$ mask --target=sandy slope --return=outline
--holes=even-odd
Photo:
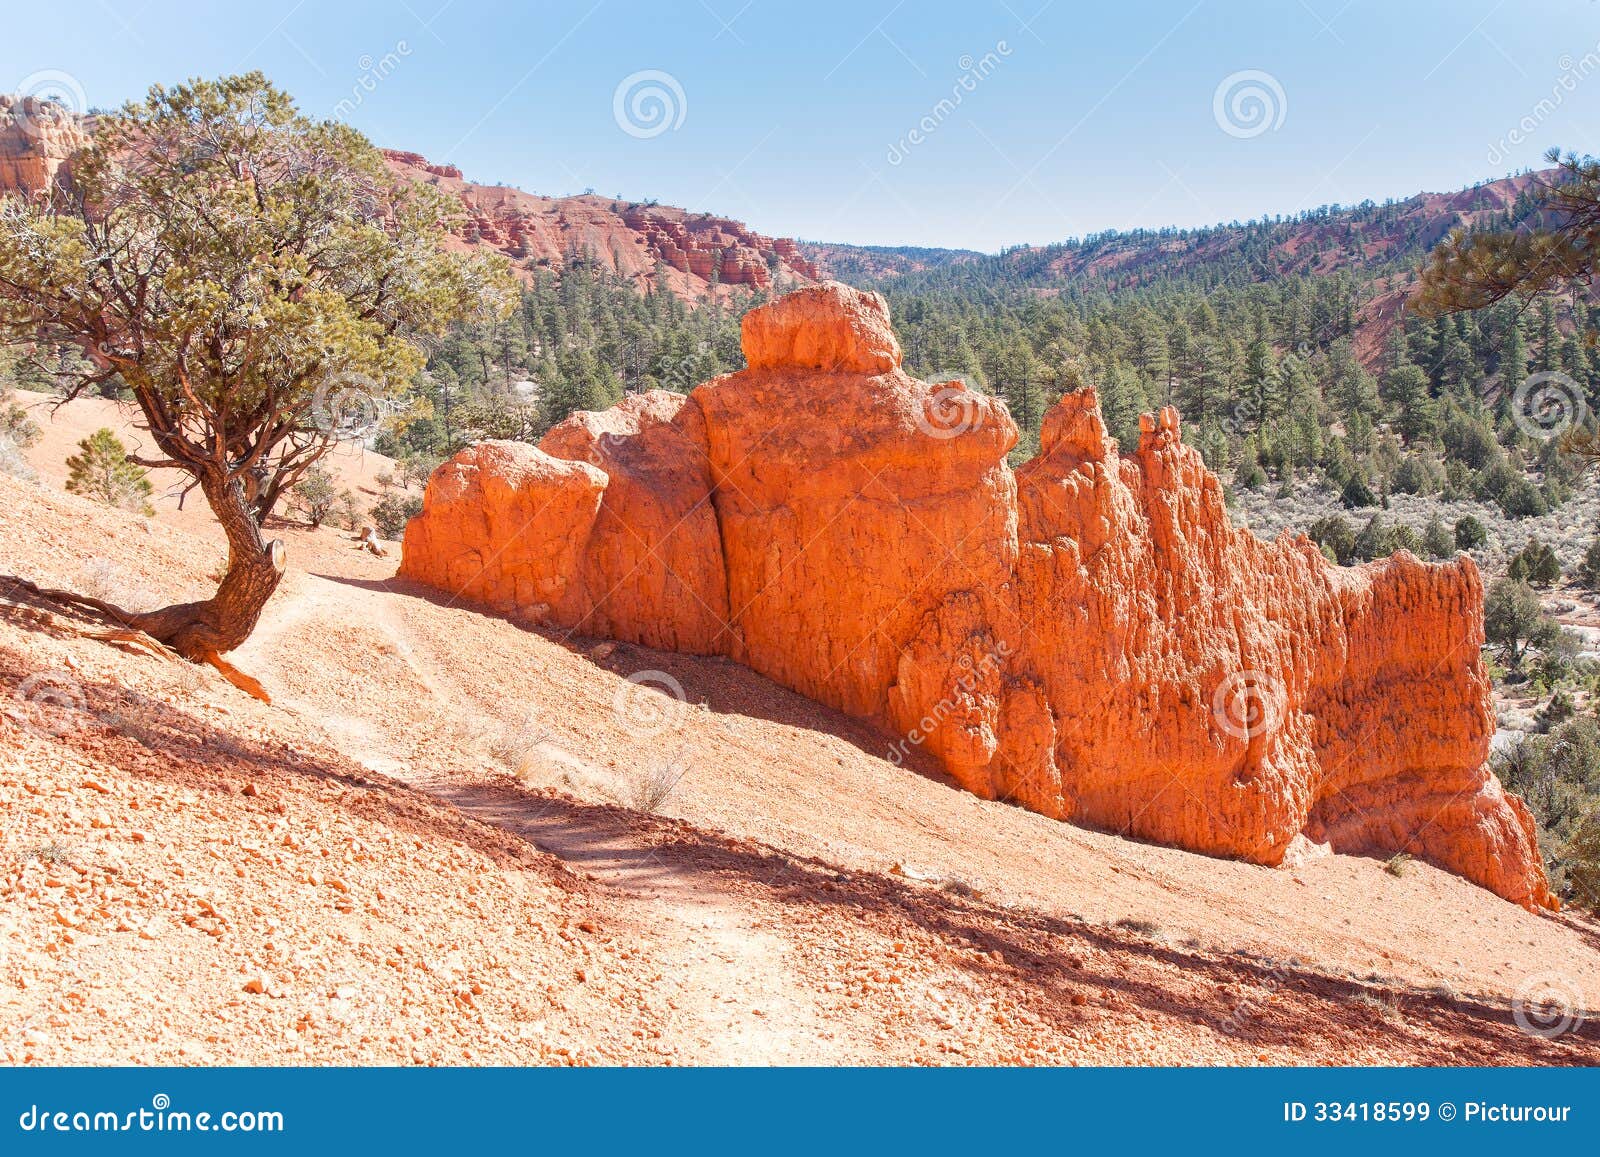
[[[1332,856],[1288,871],[1257,868],[1129,842],[965,795],[930,773],[884,762],[882,737],[733,665],[533,632],[391,580],[396,560],[362,555],[337,532],[284,529],[292,569],[254,639],[232,657],[276,695],[273,707],[255,704],[209,673],[61,635],[62,623],[22,606],[0,607],[0,683],[39,695],[40,675],[67,681],[67,726],[42,726],[62,711],[24,703],[0,719],[0,804],[8,821],[0,870],[0,1054],[13,1060],[848,1062],[1592,1063],[1600,1059],[1600,1024],[1545,1041],[1516,1026],[1515,995],[1543,977],[1600,1010],[1600,929],[1574,917],[1533,916],[1426,865],[1392,877],[1376,861]],[[54,456],[104,420],[104,402],[68,406],[34,457],[42,485],[0,480],[0,573],[71,585],[86,579],[164,598],[202,590],[216,548],[194,510],[143,521],[60,493]],[[670,673],[692,707],[631,690],[626,675]],[[681,774],[656,815],[618,806]]]

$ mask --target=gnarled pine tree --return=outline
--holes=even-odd
[[[1479,231],[1455,230],[1435,248],[1410,305],[1423,316],[1484,309],[1512,295],[1528,301],[1546,292],[1587,289],[1594,279],[1600,254],[1600,160],[1552,152],[1548,159],[1556,165],[1555,173],[1537,187],[1539,212],[1512,229]]]
[[[135,615],[96,605],[193,660],[214,662],[248,638],[284,571],[283,545],[264,542],[260,527],[278,498],[350,428],[352,415],[370,414],[414,375],[424,360],[419,344],[453,323],[509,310],[513,284],[504,261],[445,252],[440,243],[458,206],[436,190],[396,178],[368,140],[346,125],[309,120],[259,73],[151,90],[146,100],[96,119],[92,145],[72,160],[70,181],[34,199],[0,199],[0,337],[61,343],[80,349],[92,365],[69,388],[69,395],[114,380],[130,389],[153,445],[131,457],[139,466],[173,466],[191,475],[227,535],[228,567],[213,597]]]

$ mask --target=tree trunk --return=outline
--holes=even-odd
[[[129,625],[143,631],[193,661],[216,663],[218,656],[239,647],[255,629],[260,613],[280,582],[285,568],[283,543],[277,539],[265,544],[240,479],[224,480],[212,475],[201,475],[199,486],[227,536],[229,548],[227,569],[215,595],[203,601],[178,604],[147,613],[129,616]]]

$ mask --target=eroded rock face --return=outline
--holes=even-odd
[[[900,348],[891,328],[887,304],[879,294],[863,294],[833,281],[790,293],[766,307],[748,312],[742,322],[742,348],[749,369],[812,370],[830,374],[879,375],[900,367]]]
[[[729,642],[728,586],[714,505],[704,417],[698,399],[660,390],[630,397],[602,413],[578,412],[550,430],[539,446],[555,458],[591,463],[609,479],[599,512],[584,541],[577,571],[578,597],[561,608],[561,623],[590,635],[603,635],[662,649],[701,654],[725,653]]]
[[[625,204],[599,196],[544,197],[503,186],[478,185],[465,180],[459,167],[432,163],[416,152],[383,150],[391,170],[408,180],[430,184],[460,199],[464,215],[450,243],[462,249],[488,247],[512,259],[514,272],[527,281],[541,268],[560,269],[578,252],[646,292],[659,283],[684,300],[731,299],[745,292],[813,282],[819,274],[794,241],[764,236],[733,220],[656,204]],[[0,94],[0,194],[39,195],[69,173],[71,157],[88,144],[91,121],[52,103]]]
[[[1332,567],[1303,536],[1265,543],[1229,524],[1220,485],[1182,440],[1175,411],[1144,416],[1138,451],[1124,456],[1107,434],[1092,390],[1065,396],[1044,420],[1040,456],[1014,472],[1004,463],[1018,433],[1000,403],[952,384],[925,384],[904,373],[882,299],[832,284],[803,290],[746,315],[743,336],[749,369],[702,384],[689,397],[643,394],[604,414],[575,414],[536,449],[485,443],[441,467],[406,538],[403,573],[493,606],[520,609],[574,630],[737,659],[789,687],[884,727],[890,759],[924,747],[967,789],[1063,819],[1194,850],[1274,865],[1306,838],[1346,852],[1413,852],[1529,907],[1550,902],[1530,816],[1486,769],[1492,718],[1482,662],[1482,583],[1470,559],[1428,566],[1405,554],[1357,569]]]
[[[523,442],[485,441],[463,451],[437,469],[426,488],[423,513],[406,526],[400,574],[501,611],[547,623],[583,601],[580,565],[609,481],[607,474],[588,463],[557,458]]]
[[[728,635],[727,583],[713,504],[703,418],[693,398],[653,390],[602,413],[578,413],[551,429],[538,448],[515,442],[487,441],[468,448],[440,467],[427,486],[423,514],[407,525],[400,574],[508,613],[583,634],[607,636],[663,649],[702,654],[725,653]]]
[[[58,105],[34,98],[0,94],[0,195],[11,194],[34,196],[53,186],[74,153],[86,146],[89,138],[80,118]]]
[[[527,278],[539,267],[561,269],[574,253],[583,253],[618,276],[634,281],[643,290],[659,280],[683,299],[726,298],[742,289],[769,289],[775,284],[791,285],[815,280],[819,273],[793,240],[768,238],[733,220],[656,204],[626,204],[601,196],[544,197],[507,187],[473,184],[455,166],[431,164],[418,153],[384,150],[392,169],[410,179],[427,182],[460,198],[465,212],[460,244],[490,247],[512,259],[515,271]]]

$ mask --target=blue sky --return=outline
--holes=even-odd
[[[266,0],[247,6],[135,0],[84,0],[75,6],[10,5],[0,46],[0,89],[80,90],[89,105],[114,105],[155,83],[261,67],[315,115],[342,115],[377,142],[459,165],[470,178],[554,194],[593,190],[731,215],[764,232],[821,240],[982,248],[1044,242],[1109,228],[1203,224],[1457,187],[1538,163],[1551,145],[1600,154],[1600,4],[1590,0],[992,0],[937,4],[889,0],[488,3],[436,0],[372,3]]]

